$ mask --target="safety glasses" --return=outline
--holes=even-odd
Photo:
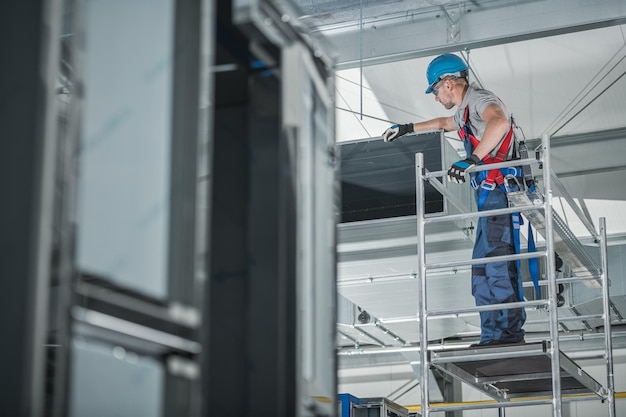
[[[447,76],[449,77],[442,78],[437,82],[435,84],[432,88],[431,91],[435,96],[437,96],[441,87],[446,80],[455,80],[460,77],[454,76]]]
[[[438,94],[442,84],[440,83],[444,80],[440,80],[432,89],[431,91],[434,96],[438,96]]]

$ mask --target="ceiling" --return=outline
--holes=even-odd
[[[468,61],[471,71],[471,80],[496,93],[510,108],[530,145],[537,145],[545,133],[551,138],[552,167],[581,209],[598,228],[598,217],[606,217],[609,241],[618,248],[626,242],[626,222],[621,214],[626,208],[626,161],[626,99],[626,3],[621,0],[600,0],[592,2],[581,0],[475,0],[471,1],[441,0],[298,0],[305,21],[330,42],[337,60],[336,95],[338,142],[376,138],[392,123],[415,122],[452,114],[424,92],[426,66],[436,55],[446,52],[459,53]],[[340,346],[347,351],[355,347],[407,347],[417,340],[415,317],[417,311],[415,281],[411,279],[415,266],[415,256],[409,248],[415,246],[414,218],[398,218],[393,220],[340,226],[339,239]],[[466,269],[438,276],[431,285],[433,306],[445,306],[449,299],[460,300],[459,307],[473,305],[469,287],[469,273]],[[437,230],[429,235],[432,259],[471,257],[472,242],[460,229]],[[464,317],[441,319],[440,324],[430,327],[437,339],[475,337],[479,333],[478,318],[469,314]],[[574,234],[582,239],[589,233],[565,206],[559,209]],[[460,150],[454,134],[448,134],[445,152],[452,154]],[[362,325],[358,325],[358,313],[367,310],[374,318]],[[385,278],[374,285],[365,283],[367,277],[377,275]],[[582,308],[594,309],[592,298],[577,304]],[[626,269],[619,259],[614,268],[619,274]],[[537,319],[545,313],[533,310],[528,317]],[[540,335],[543,328],[529,326]]]

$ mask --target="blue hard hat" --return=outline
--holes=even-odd
[[[443,54],[432,60],[429,65],[426,72],[428,83],[428,87],[425,94],[431,93],[434,85],[442,78],[447,75],[464,76],[463,72],[468,71],[468,67],[462,59],[456,55],[452,54]]]

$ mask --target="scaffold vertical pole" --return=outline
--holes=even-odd
[[[422,413],[422,417],[427,417],[430,415],[429,406],[429,382],[428,373],[429,369],[428,354],[427,320],[426,283],[425,244],[425,225],[424,218],[425,214],[424,195],[424,178],[425,170],[423,154],[418,152],[415,157],[416,165],[416,212],[417,234],[417,247],[418,261],[417,270],[418,292],[418,313],[419,329],[420,351],[420,367],[421,377],[420,386]]]
[[[605,356],[607,372],[607,393],[609,417],[615,417],[616,410],[615,406],[614,387],[614,372],[613,365],[612,342],[611,317],[610,304],[610,293],[609,288],[610,282],[608,276],[608,256],[606,228],[606,219],[602,216],[599,220],[601,241],[600,246],[601,264],[602,272],[601,276],[603,297],[604,329],[605,351]]]
[[[557,291],[555,263],[555,253],[553,219],[552,188],[550,146],[550,138],[548,134],[542,134],[542,157],[544,174],[544,188],[545,198],[544,205],[546,237],[546,272],[548,284],[550,333],[551,339],[550,350],[552,377],[553,398],[552,402],[553,406],[553,413],[554,417],[562,417],[562,396],[561,392],[559,332],[558,325],[557,298],[556,297]]]

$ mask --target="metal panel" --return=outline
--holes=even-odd
[[[12,2],[4,5],[0,20],[5,36],[11,35],[20,41],[3,42],[0,51],[6,58],[0,83],[0,89],[5,93],[0,111],[1,124],[0,129],[0,165],[2,172],[0,181],[4,203],[0,209],[1,230],[0,237],[0,275],[4,278],[5,287],[0,298],[0,318],[3,342],[0,351],[3,358],[3,370],[0,376],[0,415],[37,416],[44,415],[45,358],[47,354],[48,307],[53,255],[53,237],[57,144],[57,90],[56,77],[60,60],[59,40],[62,24],[62,1],[40,1],[26,2]]]
[[[415,173],[411,164],[417,151],[425,153],[429,169],[435,171],[442,170],[443,140],[443,131],[408,136],[400,140],[388,143],[380,139],[370,139],[340,143],[342,199],[342,223],[411,215],[415,215]],[[430,186],[426,191],[426,213],[444,212],[444,204],[442,196]]]
[[[337,188],[334,182],[334,126],[332,69],[316,57],[278,11],[281,2],[260,2],[242,16],[227,1],[218,4],[218,64],[230,67],[236,62],[232,72],[216,74],[217,106],[213,180],[209,327],[210,353],[206,362],[206,408],[211,414],[308,416],[333,414],[336,402],[335,349],[333,328],[335,324],[335,262],[334,255]],[[249,70],[250,62],[263,63],[265,71]],[[229,25],[232,11],[239,26]],[[232,126],[237,126],[237,135],[233,136]]]
[[[174,0],[159,0],[152,3],[151,14],[145,14],[143,1],[114,2],[89,0],[85,2],[85,38],[84,55],[85,65],[83,133],[81,138],[80,173],[78,188],[78,218],[76,260],[80,269],[106,278],[117,284],[159,297],[168,298],[169,235],[172,143],[173,133],[182,134],[180,127],[172,131],[173,111],[180,103],[173,103],[172,89],[182,87],[174,84],[172,56],[180,56],[182,61],[187,55],[175,54]],[[178,202],[187,199],[186,192],[181,191]],[[181,99],[183,90],[179,90],[177,98]],[[188,54],[194,53],[191,45]]]
[[[66,2],[70,38],[75,49],[67,51],[72,59],[62,63],[72,72],[64,89],[75,108],[66,114],[69,133],[65,132],[68,150],[58,187],[60,196],[57,209],[65,216],[56,225],[69,240],[59,247],[61,262],[69,263],[71,267],[60,268],[60,278],[53,281],[57,294],[68,292],[53,299],[55,315],[70,323],[68,332],[51,331],[51,341],[60,345],[49,358],[51,416],[82,414],[86,408],[103,402],[100,413],[186,415],[200,413],[199,354],[202,349],[199,335],[206,255],[206,212],[209,76],[208,69],[211,46],[212,3],[208,0],[161,1],[147,15],[140,2],[133,1],[120,5],[106,5],[99,0],[77,1]],[[93,267],[100,276],[74,271],[76,263],[88,269],[92,266],[76,261],[76,252],[85,254],[87,245],[84,238],[74,247],[75,219],[75,181],[91,184],[95,170],[101,180],[113,189],[129,191],[133,198],[117,198],[99,205],[89,200],[89,218],[99,217],[94,223],[79,222],[78,230],[90,229],[90,243],[97,246],[92,255],[118,252],[120,248],[89,227],[114,228],[132,212],[130,200],[147,202],[153,196],[153,212],[124,231],[147,247],[159,246],[157,260],[149,258],[149,267],[156,265],[158,273],[152,274],[140,268],[125,276],[126,280],[114,282],[128,266]],[[142,400],[134,403],[126,391],[138,382],[112,390],[112,398],[102,399],[100,387],[111,379],[125,380],[123,368],[139,370],[141,362],[152,362],[159,378],[146,384]],[[123,72],[131,86],[124,93],[133,90],[151,98],[142,104],[136,101],[138,95],[114,94],[121,84],[105,82],[117,70]],[[98,66],[95,50],[125,34],[127,43],[123,48],[104,48],[111,59]],[[102,360],[122,366],[104,366],[98,361],[84,360],[85,346],[105,346],[98,353]],[[79,160],[71,141],[81,125],[87,125]],[[149,34],[161,22],[162,43],[133,30],[139,21]],[[156,165],[158,173],[148,180],[153,189],[140,180],[141,187],[133,188],[139,171],[143,176]],[[147,147],[137,146],[138,131],[158,140]],[[82,86],[88,93],[89,103],[87,117],[81,111]],[[134,265],[143,254],[129,250],[121,256]],[[125,68],[124,53],[133,54],[137,62]],[[94,213],[110,203],[117,207],[103,215]],[[107,22],[118,20],[120,31],[112,33]],[[110,145],[121,138],[129,139],[122,148]],[[61,357],[62,349],[72,351],[67,364]],[[151,235],[144,232],[156,224],[159,232]],[[84,56],[89,64],[86,71],[80,59]],[[83,164],[78,177],[76,166],[79,161]],[[154,110],[160,123],[154,123]],[[67,380],[57,376],[68,373]],[[169,225],[174,233],[165,232]],[[104,66],[110,71],[99,72]]]
[[[303,43],[297,43],[283,49],[283,109],[283,129],[289,154],[294,157],[293,174],[297,205],[296,264],[297,326],[297,347],[296,365],[298,373],[296,381],[298,392],[297,415],[321,415],[332,413],[336,395],[335,361],[328,358],[334,358],[334,333],[327,331],[335,325],[336,315],[336,262],[335,255],[337,202],[339,193],[335,167],[334,118],[333,85],[330,71],[317,63]]]

